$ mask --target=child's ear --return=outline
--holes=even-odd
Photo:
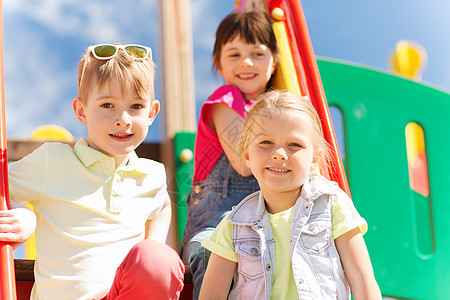
[[[322,155],[323,153],[323,149],[318,149],[317,151],[316,149],[316,154],[314,155],[313,162],[312,162],[310,171],[312,172],[321,173],[320,167],[319,163]]]
[[[275,72],[278,65],[275,61],[274,61],[272,65],[272,70],[271,74],[273,75]]]
[[[219,64],[217,61],[216,63],[216,58],[217,57],[213,56],[213,64],[215,65],[216,69],[219,74],[219,75],[223,76],[222,69],[220,65],[220,61]]]
[[[72,105],[73,105],[73,109],[78,120],[81,124],[86,124],[87,122],[84,105],[78,97],[74,97]]]
[[[249,152],[247,151],[245,151],[243,156],[243,160],[245,164],[247,167],[248,168],[250,168],[249,161]]]
[[[160,103],[157,99],[153,100],[151,106],[149,116],[149,126],[151,125],[156,117],[160,110]]]

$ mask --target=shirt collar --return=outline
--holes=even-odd
[[[88,146],[88,139],[84,138],[80,138],[76,143],[74,147],[74,152],[75,154],[83,164],[87,168],[97,162],[104,159],[112,159],[112,158]],[[120,168],[126,171],[136,171],[142,173],[148,173],[145,165],[138,162],[139,158],[134,151],[129,155],[129,160],[126,166]]]

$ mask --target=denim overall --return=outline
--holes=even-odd
[[[332,235],[332,199],[337,195],[337,189],[334,184],[319,175],[313,174],[303,187],[302,192],[295,205],[291,221],[290,248],[290,256],[299,299],[311,300],[322,299],[350,299],[350,292]],[[245,198],[229,215],[228,219],[233,225],[233,242],[238,259],[237,273],[235,275],[233,288],[228,299],[270,299],[275,267],[275,247],[268,215],[265,208],[264,200],[259,191]]]
[[[253,175],[246,177],[239,175],[232,167],[224,152],[206,179],[199,182],[194,183],[191,192],[187,201],[188,209],[187,222],[180,248],[180,253],[184,262],[189,265],[193,276],[194,291],[193,292],[193,299],[198,299],[199,292],[209,258],[210,252],[200,245],[203,240],[211,235],[221,220],[231,211],[232,207],[237,205],[243,198],[260,189],[257,181]]]

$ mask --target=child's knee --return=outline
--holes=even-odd
[[[146,239],[138,243],[131,249],[129,254],[131,263],[144,275],[151,276],[156,273],[161,274],[174,274],[171,276],[179,277],[184,275],[184,265],[176,251],[169,246],[158,241]]]
[[[118,268],[115,281],[119,287],[119,291],[124,290],[133,295],[142,295],[134,299],[148,299],[148,295],[152,295],[152,299],[178,299],[180,293],[184,285],[184,265],[176,251],[167,245],[153,240],[143,240],[137,244],[131,249],[119,268]]]

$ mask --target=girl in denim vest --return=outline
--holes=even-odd
[[[263,299],[350,299],[351,293],[355,299],[381,299],[381,294],[375,279],[367,249],[362,236],[367,230],[367,223],[357,212],[351,200],[337,185],[314,171],[329,161],[329,148],[323,136],[320,120],[314,108],[308,100],[289,92],[271,91],[260,96],[252,108],[244,125],[239,143],[239,149],[245,164],[252,172],[260,185],[260,190],[244,198],[218,226],[210,238],[205,239],[202,245],[212,252],[200,294],[200,299]]]
[[[275,69],[277,60],[277,47],[276,40],[269,17],[263,12],[250,11],[252,12],[233,12],[223,19],[217,30],[213,56],[214,65],[227,84],[218,88],[202,106],[198,125],[195,145],[194,178],[191,192],[187,201],[188,209],[187,222],[180,248],[180,253],[185,263],[190,265],[194,283],[193,300],[197,300],[210,252],[201,246],[203,239],[210,236],[224,216],[247,195],[259,190],[257,181],[246,166],[239,163],[240,159],[236,147],[247,112],[256,97],[265,91]]]

